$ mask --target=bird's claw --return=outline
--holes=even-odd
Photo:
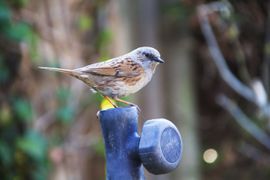
[[[137,112],[141,112],[141,110],[138,105],[134,104],[129,105],[132,107],[134,107],[132,106],[137,107],[135,108],[139,111]]]

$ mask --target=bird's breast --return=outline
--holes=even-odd
[[[152,77],[152,73],[146,72],[145,72],[141,74],[141,75],[133,77],[122,77],[110,79],[104,79],[98,83],[98,86],[96,87],[101,93],[110,97],[124,97],[129,95],[135,93],[141,89],[150,81]]]
[[[119,96],[120,97],[126,96],[137,92],[145,86],[151,80],[152,76],[152,74],[144,73],[140,76],[133,77],[131,78],[127,78],[120,82],[119,83],[120,87],[122,87],[120,91]]]

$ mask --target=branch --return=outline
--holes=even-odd
[[[212,12],[216,10],[222,10],[228,12],[229,12],[229,10],[225,3],[217,2],[213,2],[215,3],[211,3],[208,5],[202,5],[198,7],[199,20],[202,30],[203,33],[205,37],[211,54],[213,58],[213,60],[217,67],[222,77],[227,84],[239,94],[248,100],[257,104],[256,98],[254,92],[249,87],[245,85],[235,77],[231,71],[230,71],[222,54],[218,44],[211,26],[210,25],[209,21],[207,16],[209,12]]]
[[[260,128],[248,118],[234,102],[224,95],[219,95],[217,99],[218,104],[228,111],[234,118],[239,125],[251,135],[258,141],[270,150],[270,136],[267,134]]]

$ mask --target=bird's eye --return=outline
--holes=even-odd
[[[151,54],[149,53],[145,53],[145,57],[150,58],[151,58]]]

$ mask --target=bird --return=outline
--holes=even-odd
[[[113,99],[118,102],[121,102],[127,105],[135,106],[139,107],[136,104],[120,99],[121,98],[137,92],[150,82],[158,64],[165,62],[162,60],[159,51],[151,47],[139,47],[124,55],[110,59],[109,60],[92,64],[80,68],[74,69],[67,69],[51,67],[45,67],[39,66],[39,69],[59,72],[76,78],[82,81],[87,85],[93,90],[99,93],[112,104],[114,108],[119,107],[110,99]]]

